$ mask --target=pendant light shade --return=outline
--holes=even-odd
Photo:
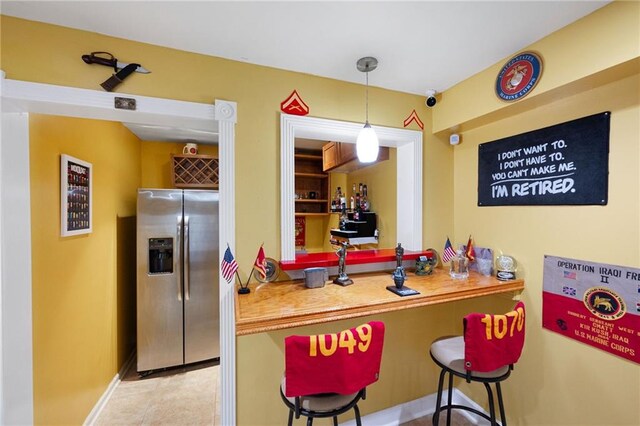
[[[360,162],[369,163],[377,160],[379,148],[379,142],[376,133],[367,121],[364,126],[360,131],[357,138],[356,147],[357,156]]]
[[[358,60],[357,65],[358,70],[365,73],[366,77],[366,119],[364,127],[361,130],[358,135],[356,145],[356,152],[359,161],[363,163],[370,163],[376,161],[378,156],[379,146],[378,138],[375,132],[368,122],[368,73],[371,71],[376,69],[378,62],[376,58],[370,57],[364,57]]]

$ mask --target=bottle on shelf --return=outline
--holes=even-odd
[[[355,199],[353,195],[350,198],[350,209],[352,212],[355,208]]]
[[[365,212],[368,212],[369,210],[369,204],[367,196],[367,184],[363,185],[363,193],[361,199],[361,210]]]
[[[332,201],[332,212],[340,212],[341,210],[341,187],[337,186],[335,194],[334,197]]]
[[[468,260],[464,253],[462,249],[458,249],[456,255],[451,259],[450,264],[450,276],[454,279],[464,279],[468,278],[469,274],[468,269]]]

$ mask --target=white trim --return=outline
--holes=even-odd
[[[173,100],[120,93],[116,93],[5,79],[2,86],[2,96],[3,108],[5,112],[27,112],[115,121],[151,125],[157,125],[217,132],[216,115],[215,106],[206,104]],[[136,99],[136,111],[115,109],[114,100],[117,96]]]
[[[220,181],[220,248],[228,243],[235,250],[235,172],[234,147],[237,106],[235,102],[218,100],[212,105],[155,98],[1,79],[0,90],[3,111],[2,176],[0,183],[2,231],[2,302],[0,306],[3,361],[0,387],[3,412],[0,424],[33,424],[33,390],[31,294],[31,259],[28,133],[28,112],[167,126],[219,132]],[[235,424],[236,412],[235,385],[235,309],[233,287],[221,286],[220,296],[221,352],[221,424]],[[137,104],[137,111],[114,110],[114,96],[134,97]],[[20,132],[21,125],[5,119],[6,111],[19,112],[26,132]],[[14,150],[21,152],[18,156],[11,155]],[[15,133],[17,137],[4,137]],[[0,79],[5,75],[0,70]]]
[[[29,152],[29,115],[25,113],[9,113],[3,110],[2,114],[2,147],[0,188],[2,228],[2,274],[1,278],[2,304],[0,308],[2,319],[2,340],[1,344],[2,358],[2,416],[0,424],[33,424],[32,317],[30,191]]]
[[[422,132],[395,128],[372,126],[378,136],[380,145],[397,148],[397,225],[396,229],[397,239],[407,250],[422,250]],[[300,138],[354,143],[363,124],[311,117],[290,115],[281,113],[281,201],[281,260],[295,260],[294,229],[294,148],[296,138]]]
[[[369,414],[365,416],[361,417],[361,423],[365,425],[388,426],[396,426],[420,418],[434,414],[437,398],[437,392],[418,399],[406,402],[390,408]],[[476,403],[455,387],[453,388],[453,404],[470,406],[488,415],[481,406]],[[456,412],[464,416],[470,424],[477,425],[489,425],[488,421],[464,410],[456,410]],[[356,426],[355,418],[340,424],[340,426]],[[442,405],[446,405],[448,400],[447,388],[443,390]]]
[[[220,293],[220,345],[221,355],[220,370],[221,378],[220,382],[221,390],[221,425],[236,425],[236,352],[234,286],[228,284],[222,276],[222,271],[220,267],[219,283]],[[236,104],[231,102],[225,102],[225,109],[233,108],[233,114],[228,115],[228,121],[219,121],[220,132],[219,143],[219,192],[220,196],[219,217],[219,241],[220,252],[221,254],[228,243],[233,253],[237,253],[235,243],[235,145],[235,130]],[[223,101],[216,100],[216,110]]]
[[[107,387],[105,391],[96,403],[82,425],[90,426],[94,424],[97,420],[102,411],[110,399],[113,393],[133,364],[135,360],[136,351],[134,350]]]

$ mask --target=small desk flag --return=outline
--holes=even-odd
[[[263,280],[266,278],[266,272],[265,259],[266,259],[263,247],[261,246],[259,249],[254,265],[254,269],[258,270]]]
[[[442,256],[442,262],[444,263],[448,263],[456,254],[455,250],[453,248],[448,237],[447,238],[447,239]]]
[[[231,283],[234,273],[238,270],[238,265],[236,261],[233,256],[229,247],[225,251],[223,259],[221,263],[221,269],[223,277],[228,283]]]

